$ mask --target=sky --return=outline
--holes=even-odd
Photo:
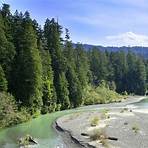
[[[27,10],[30,12],[32,18],[35,18],[39,23],[39,24],[43,26],[46,19],[47,18],[51,19],[53,17],[58,18],[60,24],[64,27],[69,29],[72,41],[74,42],[78,42],[96,45],[113,46],[148,46],[148,0],[0,0],[0,3],[6,3],[10,4],[12,13],[16,10],[23,11],[23,12]]]

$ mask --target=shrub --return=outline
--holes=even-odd
[[[97,116],[95,117],[91,120],[91,126],[97,126],[99,122],[99,118]]]
[[[97,129],[93,130],[92,134],[90,134],[90,139],[94,141],[99,140],[101,141],[99,142],[103,144],[101,145],[106,145],[107,143],[106,142],[107,136],[105,132],[105,129],[98,129],[96,130]]]
[[[20,123],[26,121],[30,119],[30,117],[27,112],[27,111],[24,110],[18,111],[18,109],[13,96],[9,94],[4,92],[0,92],[0,101],[1,99],[0,106],[0,128],[6,127],[17,124],[18,123]]]
[[[123,108],[120,112],[120,113],[124,113],[124,112],[128,111],[128,108]]]
[[[133,125],[132,130],[136,133],[138,133],[139,129],[138,125]]]
[[[120,95],[114,91],[109,89],[109,88],[104,85],[101,85],[96,88],[92,86],[87,86],[87,87],[84,92],[83,98],[84,102],[84,105],[99,104],[101,104],[113,102],[117,102],[121,101],[122,98],[123,100],[123,96]]]
[[[61,104],[57,104],[56,107],[56,111],[60,111],[61,109]]]
[[[34,118],[38,117],[41,113],[41,111],[40,110],[36,110],[32,116]]]
[[[110,117],[107,113],[103,112],[101,114],[101,119],[109,119]]]

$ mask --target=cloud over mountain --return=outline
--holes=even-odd
[[[132,32],[126,32],[126,33],[110,36],[106,36],[105,40],[105,44],[106,43],[110,46],[142,46],[146,47],[144,46],[148,47],[148,36],[139,34],[136,34]]]

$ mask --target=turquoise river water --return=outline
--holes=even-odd
[[[0,131],[0,148],[17,148],[19,147],[17,143],[18,139],[28,134],[35,138],[38,142],[39,144],[34,148],[65,148],[63,140],[62,142],[62,137],[56,133],[55,129],[52,127],[52,123],[59,117],[67,114],[75,112],[82,111],[90,110],[90,108],[88,106],[77,109],[64,111],[52,113],[50,114],[42,115],[35,119],[33,119],[30,121],[26,123],[21,124],[8,128],[4,129]],[[148,97],[147,99],[143,99],[143,100],[139,102],[134,104],[134,105],[139,107],[148,108]],[[98,108],[98,106],[93,106],[95,107],[91,107],[93,110]]]

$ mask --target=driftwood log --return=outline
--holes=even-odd
[[[107,137],[107,139],[117,141],[118,139],[119,138],[113,137]]]

